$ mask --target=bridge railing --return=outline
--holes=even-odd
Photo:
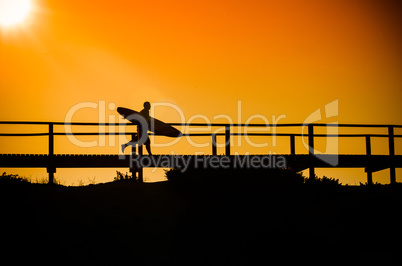
[[[224,133],[184,133],[183,136],[210,136],[212,145],[212,154],[217,155],[217,136],[225,136],[225,154],[230,156],[231,150],[231,136],[282,136],[289,137],[290,149],[290,154],[296,155],[296,137],[307,137],[309,154],[314,154],[315,138],[364,138],[366,145],[366,155],[372,155],[371,142],[372,138],[388,138],[388,145],[389,155],[395,155],[395,138],[402,138],[402,135],[394,134],[395,128],[402,128],[402,125],[360,124],[325,124],[321,123],[301,124],[296,123],[290,124],[239,124],[217,123],[168,123],[172,126],[197,127],[224,127]],[[130,123],[99,123],[77,122],[68,123],[60,122],[28,122],[6,121],[0,121],[0,125],[4,124],[13,125],[48,125],[48,131],[41,133],[0,133],[0,137],[25,137],[48,136],[48,155],[54,155],[54,136],[67,136],[71,135],[80,136],[107,135],[132,135],[137,132],[54,132],[54,125],[70,126],[136,126]],[[318,134],[314,133],[315,129],[320,127],[357,128],[388,128],[388,134],[374,134],[370,133],[362,134]],[[308,129],[307,134],[303,133],[267,133],[263,132],[253,133],[248,132],[244,133],[232,132],[231,128],[243,128],[279,127],[299,127]]]
[[[319,123],[303,124],[299,123],[287,124],[240,124],[218,123],[168,123],[172,126],[191,127],[224,127],[224,133],[216,133],[212,132],[204,133],[184,133],[183,136],[211,136],[212,155],[217,155],[217,136],[225,136],[225,155],[231,155],[231,136],[280,136],[289,137],[290,151],[290,155],[296,155],[296,137],[307,138],[308,154],[315,155],[315,138],[364,138],[366,149],[365,154],[368,156],[372,155],[371,142],[372,138],[388,138],[388,146],[389,156],[395,156],[395,138],[402,138],[402,135],[395,134],[395,128],[402,128],[402,125],[363,124],[331,124]],[[67,136],[72,135],[81,136],[104,135],[132,135],[137,132],[129,132],[54,132],[54,126],[96,126],[100,127],[115,126],[134,126],[134,124],[128,123],[99,123],[77,122],[68,123],[62,122],[42,122],[20,121],[0,121],[0,125],[40,125],[49,127],[47,132],[39,133],[0,133],[0,137],[27,137],[48,136],[48,157],[51,159],[54,155],[54,136]],[[323,127],[354,128],[384,128],[388,130],[387,134],[374,134],[370,133],[364,134],[315,134],[315,129]],[[232,132],[233,128],[285,128],[301,128],[301,133],[267,133],[263,132],[253,133]],[[391,182],[395,181],[395,169],[391,169]],[[314,176],[314,168],[310,168],[310,176]],[[302,133],[305,126],[307,129],[307,134]],[[368,172],[368,179],[371,180],[371,172]],[[142,155],[142,148],[139,148],[139,154]],[[48,169],[49,175],[53,169]]]

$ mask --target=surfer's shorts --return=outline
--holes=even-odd
[[[137,135],[136,133],[130,142],[135,143],[139,141],[138,137],[138,133]],[[144,143],[144,145],[149,145],[151,144],[149,136],[147,136],[147,138]]]

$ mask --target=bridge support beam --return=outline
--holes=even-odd
[[[391,184],[395,184],[396,182],[396,174],[395,167],[391,167],[390,170],[390,182]]]
[[[308,125],[308,140],[309,152],[310,158],[311,160],[314,155],[314,128],[312,124]],[[311,179],[315,179],[315,171],[314,167],[310,167],[309,170],[309,178]]]
[[[217,140],[216,136],[217,138],[216,134],[212,134],[212,155],[217,155]]]
[[[295,143],[295,135],[291,135],[290,138],[290,153],[291,155],[295,155],[296,154]]]
[[[226,126],[225,129],[225,151],[227,156],[231,155],[230,154],[230,145],[231,147],[230,138],[230,126]]]
[[[309,170],[309,179],[311,180],[315,179],[315,168],[314,167],[310,167]]]
[[[393,126],[389,126],[388,128],[389,144],[389,153],[392,163],[394,160],[395,153],[394,138],[394,128]],[[396,182],[396,177],[395,168],[393,164],[390,168],[390,182],[391,184],[395,184]]]
[[[143,169],[140,165],[140,167],[136,169],[137,171],[138,177],[137,175],[137,180],[138,182],[143,183]],[[141,156],[143,155],[143,146],[142,144],[138,144],[138,155]]]
[[[367,183],[368,185],[372,185],[373,183],[372,176],[372,172],[371,171],[367,171]]]
[[[138,137],[136,137],[140,135],[134,134],[132,134],[132,140],[130,143],[130,144],[132,148],[131,154],[131,158],[130,159],[132,164],[132,159],[137,156],[143,156],[143,145],[140,145],[138,142]],[[132,174],[133,178],[135,178],[137,181],[142,183],[143,181],[143,168],[141,167],[137,167],[134,163],[129,170]],[[137,144],[138,146],[138,155],[137,154]]]
[[[133,178],[136,178],[137,181],[141,183],[143,182],[143,169],[142,167],[140,168],[130,168],[129,172],[130,170],[131,174],[132,172]]]
[[[138,182],[143,183],[143,168],[139,168],[138,171],[138,177],[137,178]]]
[[[56,168],[55,168],[53,163],[54,151],[54,127],[53,123],[49,123],[48,142],[48,163],[47,172],[49,177],[48,184],[54,184],[54,173],[56,172]]]
[[[367,136],[365,137],[366,141],[366,154],[367,156],[371,156],[371,141],[370,136]],[[365,168],[365,170],[367,174],[367,183],[368,185],[372,185],[373,183],[372,177],[372,173],[373,171],[371,169]]]
[[[47,170],[48,175],[49,179],[48,180],[48,184],[54,184],[54,175],[56,172],[56,168],[52,167],[48,167]]]

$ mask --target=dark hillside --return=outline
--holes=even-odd
[[[347,262],[356,265],[372,265],[373,261],[383,265],[400,261],[400,254],[402,231],[399,211],[402,205],[402,186],[346,187],[338,186],[334,189],[301,183],[290,184],[271,184],[258,178],[251,181],[236,178],[231,182],[165,182],[146,184],[124,181],[81,187],[69,187],[26,184],[0,184],[0,195],[2,242],[2,258],[20,262],[79,263],[105,265],[133,264],[138,265],[265,265],[275,263],[343,264]]]

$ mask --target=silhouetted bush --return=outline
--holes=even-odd
[[[342,185],[339,181],[339,179],[331,178],[324,176],[322,178],[318,178],[316,175],[314,179],[306,178],[305,181],[305,186],[310,196],[314,196],[322,199],[329,198],[333,197],[333,196],[338,194],[338,193],[342,187]]]
[[[315,177],[314,179],[306,179],[305,182],[306,184],[313,185],[318,185],[330,187],[331,186],[335,187],[339,187],[343,185],[339,182],[339,179],[331,178],[324,176],[321,178],[320,178],[316,176]]]
[[[30,183],[27,178],[23,177],[18,176],[20,175],[7,174],[5,171],[0,177],[0,184],[30,184]]]
[[[116,171],[116,176],[114,177],[114,181],[127,180],[136,181],[136,178],[131,175],[130,175],[127,173],[124,174],[119,171]]]
[[[381,187],[382,185],[381,183],[375,182],[371,184],[370,184],[367,182],[364,183],[360,182],[359,181],[359,185],[362,187]]]

